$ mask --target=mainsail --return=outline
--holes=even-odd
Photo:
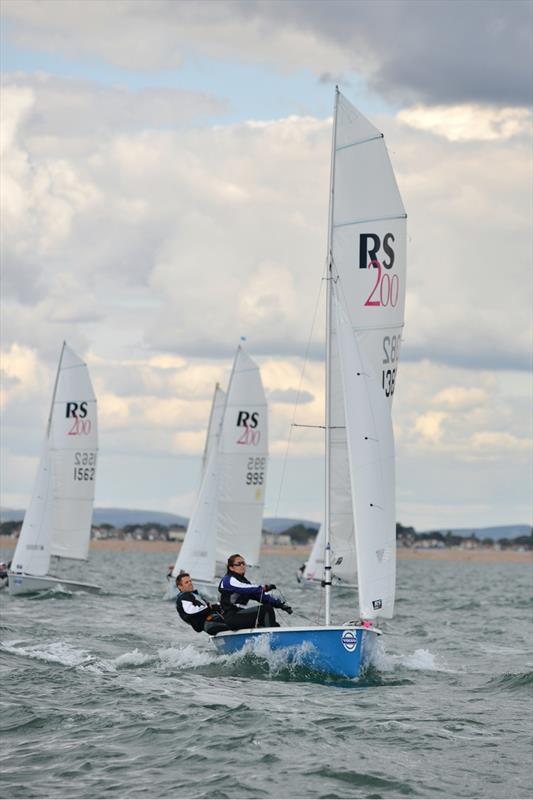
[[[268,450],[268,430],[266,398],[257,365],[239,345],[234,362],[227,393],[217,387],[213,400],[204,455],[201,484],[185,538],[172,573],[174,577],[183,569],[188,571],[195,580],[211,581],[215,576],[217,562],[223,568],[230,554],[239,551],[250,565],[258,564],[260,549]]]
[[[361,397],[361,389],[349,381],[356,358],[348,338],[356,340],[354,347],[359,365],[371,376],[374,408],[376,415],[378,398],[384,400],[379,409],[390,426],[390,408],[394,392],[404,318],[406,259],[406,215],[382,134],[351,105],[341,93],[337,92],[333,146],[329,244],[330,254],[328,329],[328,367],[329,373],[327,446],[329,451],[328,524],[334,573],[352,582],[357,566],[361,613],[369,617],[393,615],[390,599],[394,597],[395,569],[394,473],[388,477],[389,486],[383,488],[392,504],[392,523],[387,523],[386,545],[360,509],[367,475],[359,473],[358,456],[352,435],[353,419],[367,403],[368,386]],[[369,610],[365,587],[367,571],[376,563],[383,572],[381,559],[387,559],[387,583],[371,601],[382,607]],[[341,301],[344,312],[337,311]]]
[[[44,576],[49,571],[50,555],[76,559],[86,559],[88,555],[95,486],[97,451],[97,421],[96,400],[86,364],[64,342],[60,358],[46,433],[34,487],[13,560],[13,570],[31,575]]]
[[[240,553],[249,565],[257,565],[259,561],[263,512],[265,495],[268,448],[268,424],[266,399],[258,366],[239,345],[236,355],[227,394],[219,443],[219,486],[217,543],[216,560],[224,564],[231,553]]]

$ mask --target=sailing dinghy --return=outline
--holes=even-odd
[[[63,342],[53,393],[44,442],[33,491],[11,564],[8,586],[10,593],[17,594],[46,590],[58,585],[70,591],[101,591],[99,586],[48,575],[52,555],[68,559],[87,560],[89,546],[94,497],[97,454],[97,419],[96,400],[86,364]]]
[[[321,525],[316,536],[308,559],[298,571],[297,576],[297,580],[301,587],[306,588],[314,586],[320,586],[324,583],[325,577],[324,573],[325,551],[326,540],[325,533],[325,526]],[[336,574],[335,569],[336,558],[332,551],[331,555],[332,571],[331,576],[332,586],[353,589],[357,588],[354,583],[350,583]]]
[[[324,532],[325,616],[323,626],[266,628],[219,633],[212,638],[220,653],[234,653],[266,638],[271,649],[297,651],[298,662],[334,676],[358,677],[363,663],[363,654],[379,631],[378,618],[391,619],[394,607],[396,562],[394,448],[391,413],[404,317],[406,262],[405,250],[406,216],[382,134],[352,106],[337,88],[333,130],[329,215],[326,334],[326,389],[325,432],[326,482]],[[357,575],[359,606],[358,621],[331,625],[332,550],[335,554],[335,573],[352,583]]]
[[[174,579],[182,569],[189,573],[195,585],[209,590],[216,588],[220,576],[225,573],[227,557],[238,551],[252,567],[259,564],[268,450],[267,403],[258,367],[240,345],[236,353],[226,394],[218,387],[214,395],[204,454],[201,484],[185,537],[172,572]]]

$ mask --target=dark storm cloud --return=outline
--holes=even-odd
[[[367,74],[370,87],[393,100],[434,104],[476,102],[500,105],[529,105],[532,95],[532,41],[533,5],[527,0],[456,0],[382,0],[378,2],[354,2],[350,0],[295,0],[287,3],[271,2],[247,3],[247,17],[253,13],[259,18],[275,17],[278,24],[294,25],[321,38],[329,39],[333,47],[342,47],[352,62],[352,68]],[[235,5],[242,10],[242,3]]]

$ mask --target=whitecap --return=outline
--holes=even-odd
[[[126,652],[112,660],[111,664],[118,668],[143,665],[152,662],[155,656],[143,653],[136,648],[136,649],[130,652]]]
[[[158,650],[158,657],[161,663],[165,667],[169,667],[183,669],[211,664],[218,660],[218,656],[212,651],[197,648],[190,644],[183,647],[171,647]]]
[[[402,667],[410,670],[433,671],[445,672],[448,671],[443,664],[439,664],[436,656],[427,649],[418,649],[410,654],[390,654],[386,652],[383,641],[377,640],[367,655],[367,663],[373,666],[381,672],[392,672]]]
[[[71,667],[78,666],[91,661],[92,657],[84,650],[78,649],[67,643],[62,641],[51,642],[47,644],[29,645],[23,646],[19,640],[15,640],[10,642],[4,642],[3,646],[6,651],[16,655],[21,655],[47,662],[56,663]]]

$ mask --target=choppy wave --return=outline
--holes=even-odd
[[[369,663],[379,671],[387,673],[396,671],[399,669],[404,669],[416,671],[428,671],[445,672],[449,671],[439,658],[426,649],[416,649],[413,653],[407,654],[392,654],[387,652],[382,641],[378,640],[370,654]]]
[[[403,561],[399,566],[402,590],[398,613],[383,636],[375,640],[359,680],[333,680],[300,663],[304,650],[271,651],[265,639],[254,641],[241,653],[220,655],[207,635],[195,633],[180,621],[171,603],[164,603],[159,577],[167,565],[158,554],[95,554],[91,581],[114,588],[106,597],[64,593],[61,589],[39,595],[39,599],[2,595],[2,631],[0,650],[5,678],[2,715],[5,797],[93,798],[312,797],[526,797],[530,792],[530,725],[526,706],[533,679],[529,651],[530,568],[514,565],[454,564]],[[318,615],[319,593],[294,591],[293,606],[306,620]],[[450,601],[470,594],[483,598],[482,607],[456,617],[449,614]],[[270,573],[277,583],[290,580],[299,562],[272,557]],[[335,618],[354,618],[352,595],[338,592]],[[513,588],[514,614],[508,615],[508,586]],[[228,757],[226,743],[231,742],[243,758]]]
[[[514,690],[520,690],[525,688],[530,689],[533,685],[533,670],[521,673],[506,673],[490,680],[485,687],[491,689],[495,687],[503,689]]]
[[[62,641],[56,641],[47,643],[31,644],[25,644],[23,640],[12,640],[14,641],[3,642],[2,647],[5,651],[14,655],[23,656],[41,661],[60,664],[64,666],[71,667],[80,666],[91,662],[92,658],[85,650],[76,648],[69,644]]]

